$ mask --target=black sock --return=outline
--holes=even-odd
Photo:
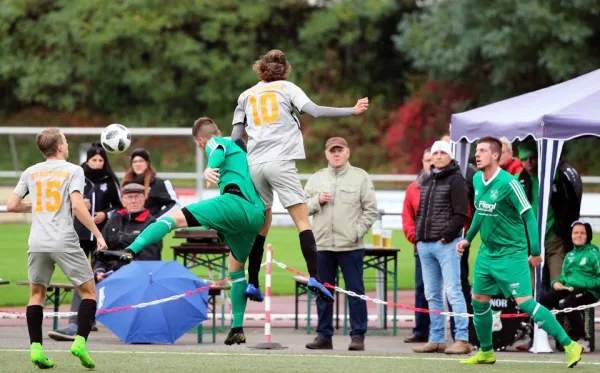
[[[96,300],[90,299],[83,299],[79,307],[77,317],[77,335],[84,337],[86,341],[90,333],[91,329],[95,322],[95,316],[97,308],[97,304]]]
[[[251,251],[248,260],[248,282],[258,288],[259,286],[259,278],[260,268],[264,252],[264,245],[266,237],[259,234],[256,237]]]
[[[300,232],[299,236],[300,240],[301,250],[306,262],[307,267],[310,277],[312,277],[319,281],[318,277],[317,266],[317,249],[316,242],[313,233],[311,229]]]
[[[236,333],[243,332],[243,327],[235,327],[231,328],[231,333]]]
[[[42,334],[43,312],[43,307],[38,305],[31,305],[26,308],[26,315],[27,323],[30,339],[30,343],[38,343],[42,344]]]

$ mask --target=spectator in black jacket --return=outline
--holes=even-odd
[[[146,149],[135,149],[131,154],[131,165],[124,177],[122,184],[124,186],[133,182],[144,186],[145,207],[150,210],[150,214],[156,218],[172,210],[176,210],[182,207],[180,204],[171,182],[157,177],[154,169],[151,165],[150,154]]]
[[[80,166],[84,169],[85,183],[83,194],[84,201],[88,207],[96,225],[101,232],[111,213],[115,210],[122,207],[120,199],[119,186],[119,182],[108,160],[106,152],[99,143],[94,143],[87,152],[87,161]],[[79,236],[80,244],[88,257],[96,247],[96,242],[92,233],[76,218],[74,218],[74,227]]]
[[[550,282],[556,280],[561,274],[565,255],[572,250],[573,246],[570,236],[571,223],[579,219],[582,195],[582,182],[578,173],[565,159],[560,159],[551,188],[550,201],[547,213],[546,227],[544,269],[548,273],[543,276],[543,291],[550,291]],[[526,195],[534,209],[534,213],[538,218],[539,190],[537,145],[535,141],[524,141],[518,146],[519,154],[523,167],[523,171],[515,175],[517,179],[522,185]]]
[[[130,245],[145,228],[157,219],[150,214],[150,210],[144,207],[144,186],[136,183],[129,183],[122,188],[122,203],[124,208],[115,212],[103,229],[102,234],[107,244],[109,250],[123,250]],[[124,265],[118,262],[108,265],[94,258],[92,263],[95,277],[97,282],[103,281],[107,273],[117,270]],[[140,260],[161,261],[162,240],[146,247],[134,260]]]
[[[416,220],[416,241],[422,268],[426,296],[430,311],[443,311],[444,304],[442,291],[445,291],[454,312],[464,314],[467,310],[461,286],[461,260],[454,250],[459,240],[468,215],[468,199],[466,182],[456,161],[452,159],[450,144],[443,141],[436,141],[431,148],[432,160],[431,174],[425,177],[421,185],[419,207]],[[445,317],[438,314],[430,314],[430,326],[429,341],[426,345],[412,349],[414,352],[421,353],[443,352],[447,354],[468,354],[471,350],[468,340],[468,319],[463,317],[455,318],[456,331],[454,344],[446,349]]]

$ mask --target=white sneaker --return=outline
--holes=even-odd
[[[578,343],[582,346],[584,350],[583,352],[585,353],[589,353],[590,351],[590,344],[588,340],[584,339],[580,339],[576,342]]]

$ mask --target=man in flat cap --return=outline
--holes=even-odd
[[[115,212],[106,225],[102,233],[107,243],[108,251],[114,251],[123,250],[130,245],[145,228],[157,219],[150,214],[150,210],[144,207],[145,200],[144,195],[144,186],[136,183],[129,183],[121,188],[121,201],[124,208]],[[94,258],[93,263],[94,274],[97,282],[102,281],[105,277],[107,272],[116,270],[124,264],[117,261],[108,265]],[[146,260],[161,261],[162,241],[160,241],[147,246],[134,260]]]
[[[122,250],[132,243],[139,234],[150,224],[156,220],[144,206],[144,186],[136,183],[129,183],[121,188],[121,201],[123,208],[114,212],[102,230],[102,235],[107,244],[108,252]],[[93,255],[92,266],[96,283],[100,282],[113,272],[125,265],[117,260],[104,262],[97,259],[97,255]],[[70,318],[68,327],[47,333],[49,337],[57,341],[74,341],[77,329],[77,318]],[[151,245],[138,256],[134,260],[161,260],[162,242]]]
[[[363,238],[377,218],[377,204],[373,184],[364,170],[351,166],[348,160],[351,153],[346,140],[340,137],[333,137],[326,142],[325,151],[328,167],[318,171],[308,179],[305,189],[309,214],[313,216],[313,225],[318,251],[318,271],[321,281],[334,285],[338,265],[343,275],[347,290],[364,295],[363,267],[364,251]],[[367,328],[368,318],[366,302],[356,297],[348,297],[351,328],[349,350],[364,350],[364,338]],[[333,305],[317,298],[318,318],[317,337],[305,346],[309,349],[332,349],[333,323]]]

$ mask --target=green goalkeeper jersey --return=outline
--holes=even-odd
[[[218,164],[219,171],[219,178],[218,185],[221,196],[226,186],[232,184],[236,184],[248,201],[258,207],[264,209],[264,205],[257,193],[250,176],[246,154],[234,141],[226,137],[212,137],[207,143],[205,150],[208,159],[207,163],[209,167],[213,166],[213,163]],[[219,148],[223,149],[223,158],[215,160],[214,151]]]
[[[510,173],[498,168],[497,172],[488,181],[484,180],[483,172],[476,173],[473,179],[476,214],[480,215],[481,223],[479,231],[483,245],[479,250],[489,256],[499,257],[520,252],[527,254],[529,245],[525,225],[522,216],[531,206],[521,185]]]

